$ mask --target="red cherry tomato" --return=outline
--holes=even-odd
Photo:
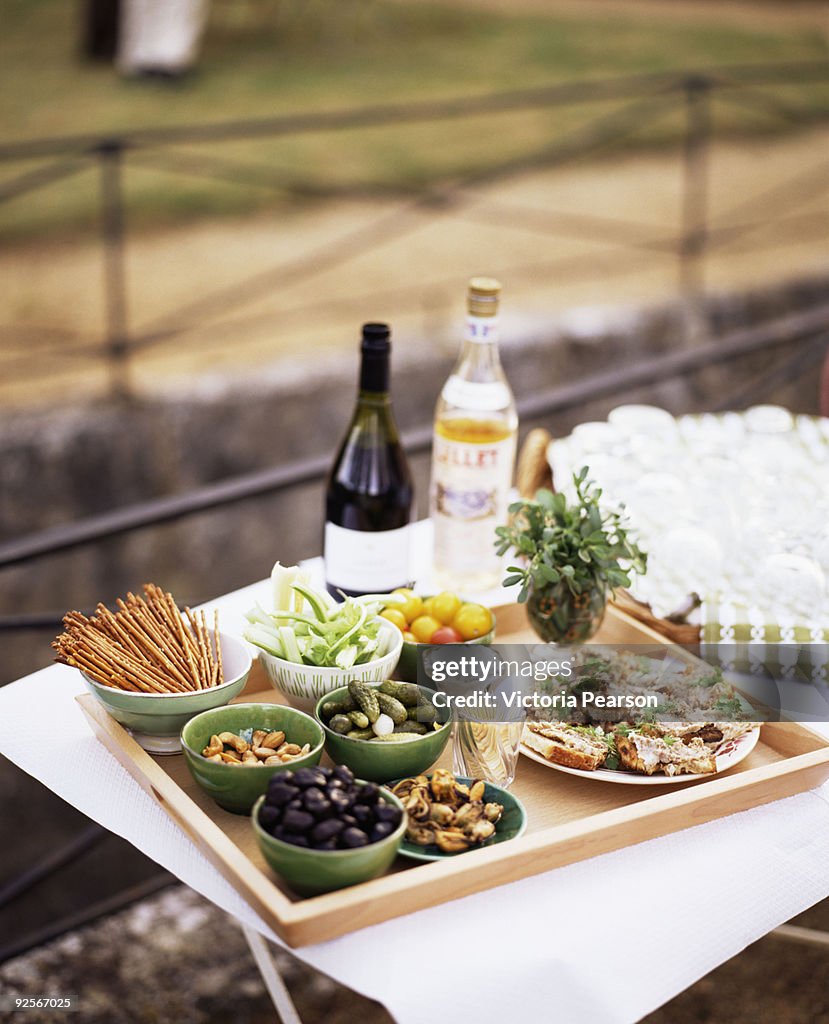
[[[444,625],[433,633],[430,643],[434,644],[455,643],[462,643],[463,639],[461,635],[457,630],[450,626]]]

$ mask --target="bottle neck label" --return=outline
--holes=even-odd
[[[483,317],[467,315],[464,339],[469,342],[485,344],[496,344],[499,339],[499,317]]]

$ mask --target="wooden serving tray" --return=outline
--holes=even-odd
[[[676,831],[813,788],[829,778],[829,740],[796,723],[764,724],[757,747],[741,764],[715,778],[692,780],[669,788],[613,785],[560,773],[521,756],[513,790],[526,807],[529,823],[524,837],[431,863],[417,863],[398,857],[392,870],[381,878],[329,894],[303,899],[293,895],[267,867],[257,848],[249,819],[223,811],[193,782],[182,756],[153,757],[145,752],[90,694],[77,698],[97,736],[147,792],[165,809],[210,861],[290,947],[320,942],[393,918]],[[611,606],[595,642],[654,644],[666,643],[663,636]],[[538,641],[528,626],[523,607],[513,605],[497,608],[499,643]],[[255,662],[246,688],[237,701],[281,701]],[[451,767],[451,749],[447,749],[439,763]]]

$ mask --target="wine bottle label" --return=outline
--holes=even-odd
[[[450,440],[437,433],[434,438],[432,484],[432,514],[434,522],[434,559],[443,571],[454,571],[464,575],[496,570],[500,561],[494,552],[495,527],[506,522],[516,442],[515,434],[503,440],[483,443],[473,443]]]
[[[396,529],[381,531],[361,531],[344,528],[326,521],[324,543],[325,576],[328,584],[348,591],[383,592],[406,584],[410,578],[409,557],[410,534],[408,525]]]

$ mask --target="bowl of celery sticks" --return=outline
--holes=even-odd
[[[395,670],[402,650],[403,636],[397,626],[376,614],[388,603],[389,595],[367,595],[338,602],[327,593],[315,589],[310,585],[308,572],[298,567],[285,567],[277,563],[272,571],[273,611],[257,605],[246,614],[249,625],[244,632],[245,639],[259,649],[259,658],[271,683],[293,707],[311,714],[320,697],[354,680],[376,682],[389,678]]]

